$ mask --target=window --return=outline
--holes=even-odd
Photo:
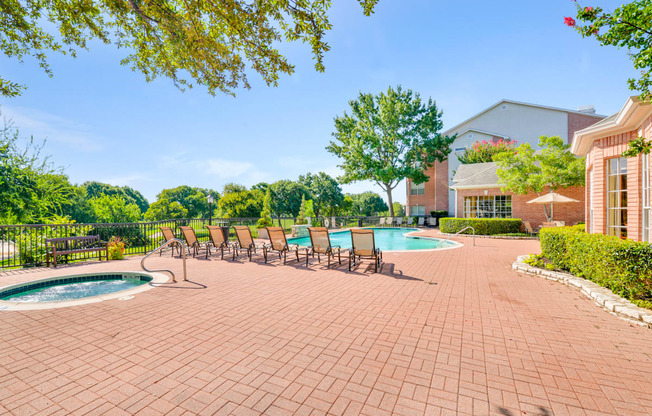
[[[643,154],[642,157],[642,209],[642,241],[650,242],[651,240],[650,231],[652,218],[652,214],[650,188],[650,158],[649,154]]]
[[[425,193],[425,182],[420,184],[415,184],[414,182],[410,181],[410,195],[424,195]]]
[[[410,216],[425,216],[425,206],[424,206],[415,205],[410,207]]]
[[[627,158],[608,159],[607,170],[607,234],[616,236],[620,238],[627,238]]]
[[[511,195],[497,195],[495,196],[478,196],[464,197],[463,204],[463,216],[466,218],[512,218],[512,202]]]

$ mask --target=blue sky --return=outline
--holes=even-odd
[[[563,24],[563,17],[575,15],[575,4],[569,0],[556,0],[545,2],[488,1],[380,0],[373,16],[366,18],[355,0],[337,0],[330,11],[333,29],[326,37],[332,49],[325,57],[326,72],[316,73],[308,44],[281,44],[280,49],[297,68],[294,75],[281,77],[278,88],[267,87],[253,71],[249,73],[252,89],[238,91],[235,98],[225,95],[210,96],[202,87],[181,93],[167,78],[145,83],[144,76],[118,64],[126,52],[95,43],[76,59],[52,54],[49,61],[55,77],[49,79],[31,58],[21,64],[0,56],[0,66],[3,76],[29,87],[20,98],[0,98],[0,111],[15,122],[23,134],[47,139],[46,151],[54,163],[63,166],[74,184],[93,179],[140,190],[152,203],[160,190],[184,184],[221,190],[225,183],[236,182],[249,186],[261,181],[293,179],[306,172],[324,171],[336,177],[338,160],[324,149],[331,139],[334,117],[343,113],[360,91],[376,93],[399,84],[420,93],[423,98],[432,97],[443,111],[444,128],[455,125],[503,98],[571,109],[592,103],[600,115],[617,112],[631,93],[627,88],[626,79],[636,74],[624,50],[599,46],[594,39],[584,39]],[[380,191],[372,182],[343,186],[345,192]],[[405,202],[405,187],[401,184],[394,192],[394,200]],[[611,10],[620,3],[604,1],[590,3]]]

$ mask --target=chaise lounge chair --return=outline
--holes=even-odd
[[[523,223],[526,233],[533,236],[538,235],[538,232],[533,229],[530,222],[526,221],[523,222]]]
[[[420,217],[419,216],[417,225],[420,226],[424,226],[425,224],[425,217]]]
[[[355,265],[359,262],[361,258],[367,258],[374,260],[375,273],[376,272],[381,265],[382,259],[382,253],[380,249],[376,248],[374,233],[373,229],[353,228],[355,229],[351,229],[352,247],[349,257],[349,270],[351,270],[352,264]]]
[[[287,256],[288,252],[296,254],[297,263],[300,261],[299,254],[299,250],[305,250],[306,260],[306,266],[308,263],[308,253],[309,249],[306,247],[301,248],[298,244],[288,244],[285,233],[282,227],[266,227],[270,244],[267,251],[276,251],[279,255],[279,259],[283,257],[283,264],[286,264]]]
[[[379,220],[379,226],[383,226],[383,228],[386,224],[386,218],[384,217],[380,217]]]
[[[183,236],[186,242],[187,247],[189,254],[192,248],[192,254],[194,258],[199,252],[202,248],[207,251],[206,257],[210,254],[210,249],[208,241],[203,243],[199,242],[196,236],[195,231],[192,227],[186,226],[180,226]]]
[[[396,218],[396,225],[400,227],[403,223],[403,217],[400,217]]]
[[[320,255],[323,254],[327,256],[328,262],[328,268],[330,268],[331,258],[335,258],[336,254],[338,258],[339,264],[341,264],[341,253],[347,253],[348,249],[343,249],[339,246],[331,246],[330,237],[327,228],[323,227],[308,227],[311,241],[310,249],[312,253],[312,255],[317,254],[318,260],[320,263]]]
[[[408,217],[407,220],[406,225],[409,226],[413,225],[414,221],[414,218],[412,217]]]
[[[226,234],[224,230],[221,226],[205,226],[208,230],[209,234],[209,245],[211,245],[217,250],[221,251],[221,259],[224,260],[224,251],[225,249],[229,251],[232,249],[231,244],[228,240],[228,229]],[[206,251],[206,259],[210,253],[210,249]]]
[[[250,262],[252,259],[252,255],[256,253],[258,249],[261,249],[266,263],[267,259],[267,250],[268,246],[263,243],[255,243],[252,236],[250,228],[247,226],[233,226],[236,233],[237,241],[234,252],[233,260],[237,254],[239,257],[239,250],[241,249],[246,250]]]
[[[163,226],[159,227],[162,234],[166,242],[176,238],[173,231],[171,227],[167,226]],[[173,242],[175,243],[170,244],[171,250],[171,256],[174,256],[174,249],[177,248],[180,256],[181,254],[181,247],[179,243],[177,242]],[[161,256],[162,252],[162,250],[159,251],[159,256]]]

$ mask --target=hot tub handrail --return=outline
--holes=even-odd
[[[186,267],[186,245],[181,239],[174,238],[167,241],[161,245],[157,248],[146,254],[141,260],[141,267],[144,271],[149,272],[165,272],[169,273],[172,277],[172,282],[176,284],[175,274],[170,270],[165,269],[155,270],[151,270],[146,268],[144,264],[146,258],[155,253],[161,250],[167,246],[173,243],[180,244],[182,248],[181,250],[183,255],[183,280],[187,282]]]
[[[464,231],[470,229],[473,231],[473,237],[472,242],[473,240],[473,246],[475,246],[475,231],[474,227],[470,226],[466,226],[468,227],[465,227],[454,234],[450,236],[444,240],[439,242],[436,247],[438,247],[442,244],[448,241],[452,238],[458,235]]]

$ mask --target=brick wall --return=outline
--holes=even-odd
[[[430,211],[439,210],[448,210],[448,159],[443,162],[435,162],[434,166],[426,170],[426,174],[430,179],[425,184],[424,195],[410,195],[410,181],[406,180],[407,192],[406,204],[408,208],[414,205],[425,206],[425,212],[428,216]]]
[[[568,113],[568,142],[569,144],[572,140],[575,132],[582,129],[592,125],[599,121],[602,118],[589,115],[580,114],[574,113]]]
[[[586,158],[587,184],[590,185],[590,175],[592,169],[594,181],[594,195],[593,232],[607,234],[607,221],[606,217],[607,207],[607,167],[609,159],[621,157],[622,152],[627,150],[629,141],[637,136],[652,133],[651,122],[649,118],[641,129],[596,140],[592,145]],[[642,157],[629,158],[627,162],[627,229],[628,239],[640,240],[642,236],[642,174]],[[590,189],[587,185],[587,192],[586,214],[589,219],[590,213],[589,195]]]
[[[509,192],[502,193],[500,188],[487,188],[487,196],[502,195],[512,195],[512,217],[521,219],[524,221],[529,221],[533,227],[539,227],[546,219],[543,205],[537,204],[528,204],[527,202],[538,197],[539,195],[532,193],[524,195],[519,195]],[[579,222],[584,222],[585,218],[584,208],[585,206],[585,200],[584,187],[573,187],[565,189],[559,189],[554,191],[562,195],[578,200],[580,202],[557,204],[554,207],[554,220],[561,221],[565,221],[567,225],[573,225]],[[465,196],[484,196],[485,189],[473,189],[469,190],[458,190],[456,203],[458,212],[458,217],[463,217],[463,201]],[[550,191],[547,187],[542,193],[542,195]]]

